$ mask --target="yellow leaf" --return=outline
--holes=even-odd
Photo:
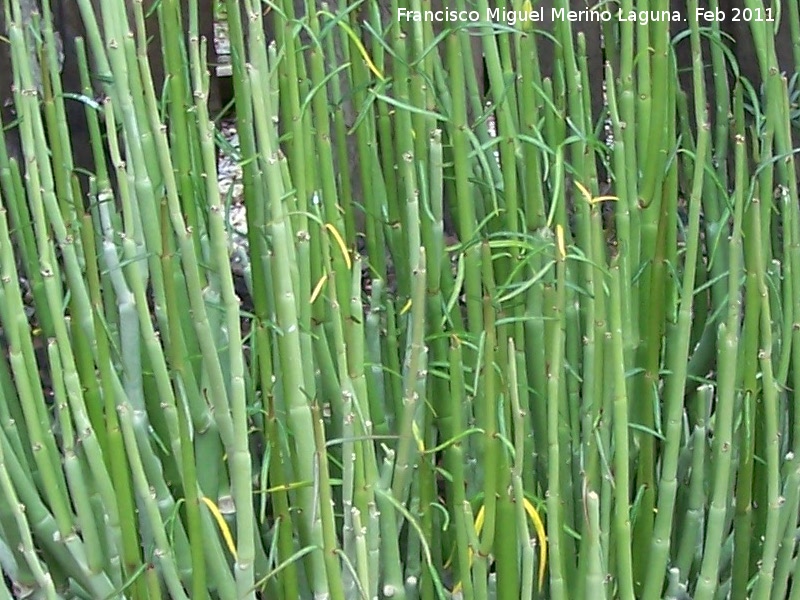
[[[231,533],[223,517],[215,503],[208,498],[203,496],[201,499],[206,505],[214,517],[222,534],[224,540],[234,559],[238,560],[236,549]]]
[[[538,587],[540,592],[543,586],[547,561],[547,538],[544,524],[538,512],[532,503],[527,498],[523,498],[523,505],[525,510],[533,524],[540,547],[539,560]],[[485,518],[485,508],[482,504],[475,521],[475,528],[476,534],[480,534]],[[455,594],[459,592],[461,588],[461,584],[459,581],[453,588],[452,593]],[[472,550],[470,547],[469,552],[469,563],[472,564]]]
[[[324,286],[327,280],[327,275],[323,275],[318,282],[315,287],[310,297],[309,304],[313,304],[317,298]]]
[[[522,4],[521,12],[524,14],[531,13],[533,10],[532,2],[529,0],[525,0]],[[533,21],[527,20],[522,22],[521,27],[522,31],[527,33],[533,30]]]
[[[480,509],[476,518],[475,524],[475,528],[476,534],[480,534],[485,518],[485,507],[483,504]]]
[[[425,454],[425,450],[424,441],[420,433],[419,428],[415,420],[412,423],[412,432],[415,440],[417,444],[418,449],[421,454]]]
[[[325,228],[331,233],[338,245],[346,262],[348,270],[352,268],[352,263],[344,241],[341,235],[334,225],[330,223],[326,223]]]
[[[338,19],[337,25],[343,29],[356,47],[359,53],[369,68],[381,81],[385,81],[385,77],[383,75],[374,64],[369,54],[365,48],[359,37],[346,22]],[[318,14],[325,15],[332,19],[336,19],[336,15],[328,11],[319,11]]]
[[[558,248],[561,261],[566,258],[566,254],[564,236],[564,231],[562,226],[559,223],[556,227],[556,233]]]
[[[592,197],[592,196],[588,189],[579,182],[575,181],[574,183],[581,193],[586,201],[591,205],[599,203],[605,201],[618,201],[618,197],[609,195],[607,195],[596,197]]]
[[[541,591],[543,585],[547,559],[547,539],[544,524],[538,512],[531,502],[526,497],[523,500],[525,510],[533,523],[540,546],[539,575],[539,591]]]

